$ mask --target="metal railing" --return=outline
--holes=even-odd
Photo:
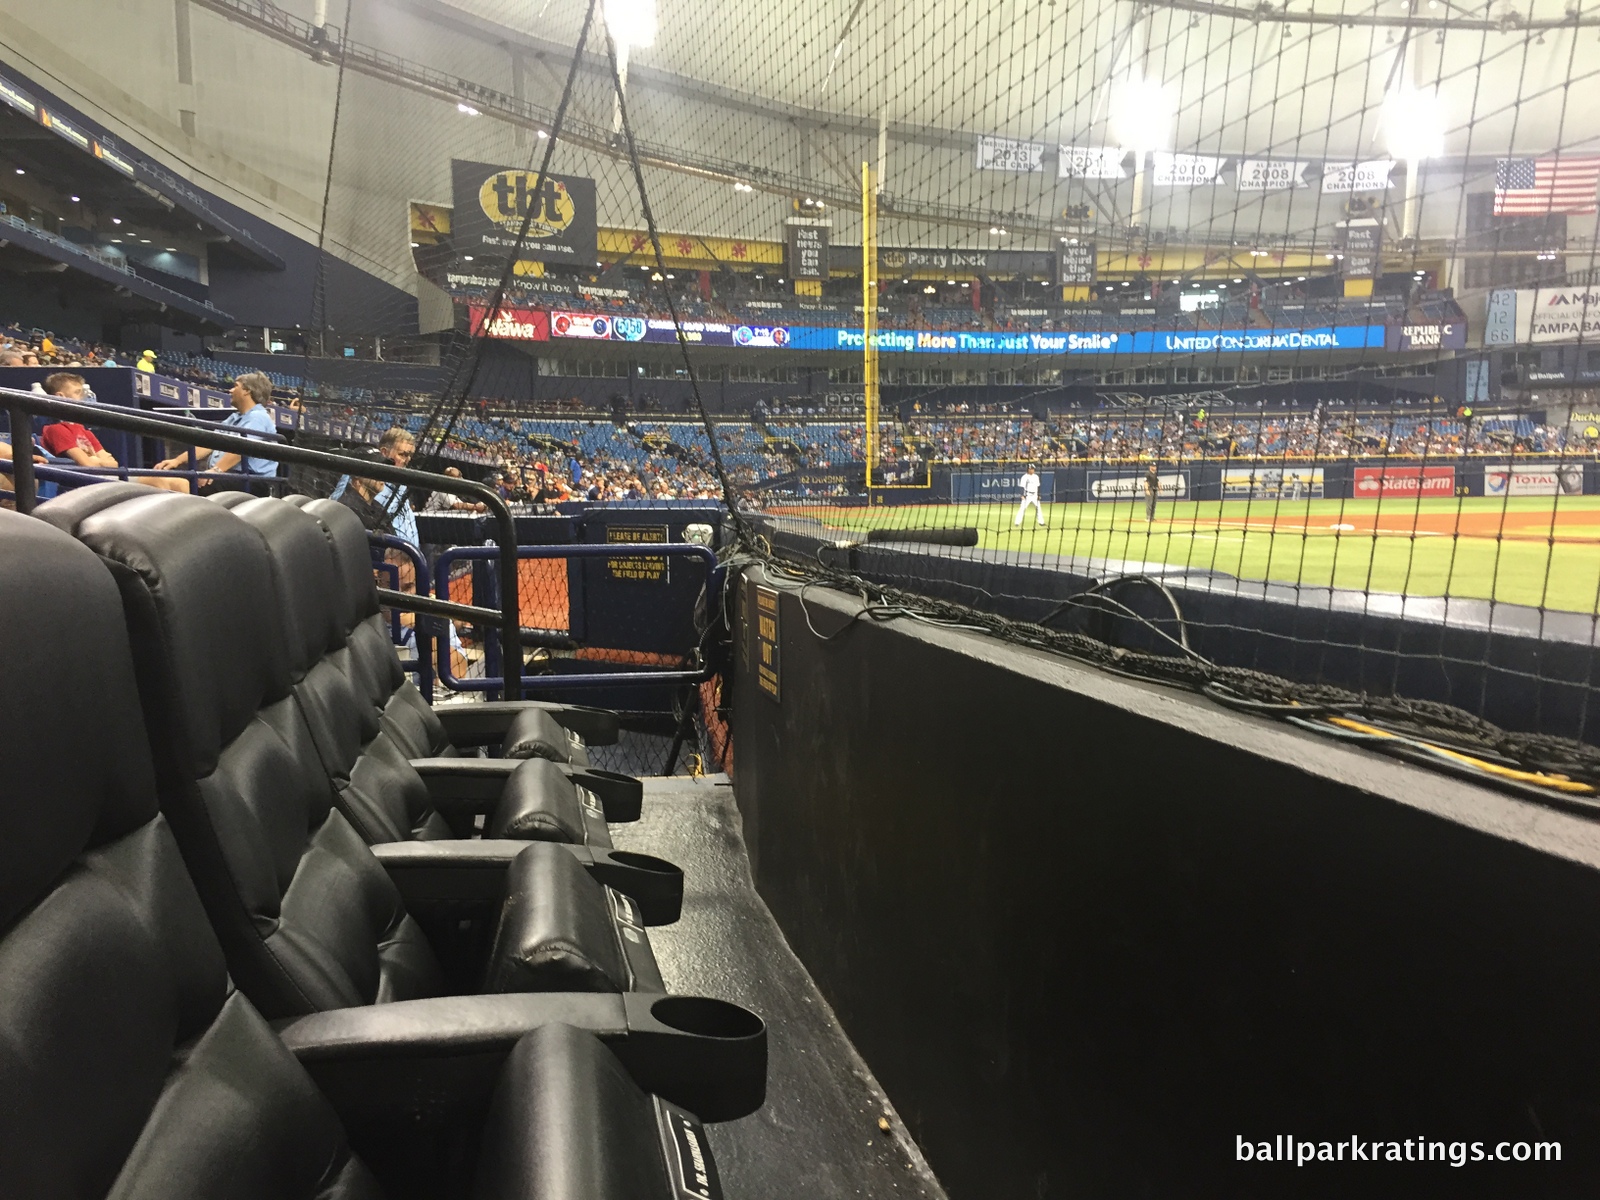
[[[569,544],[518,546],[518,559],[574,559],[636,557],[697,559],[705,566],[708,596],[716,593],[717,557],[707,546],[691,543],[615,544]],[[681,686],[695,684],[711,677],[703,662],[691,669],[578,673],[522,676],[522,689],[609,686]],[[506,646],[516,646],[518,658],[524,645],[560,646],[569,641],[560,630],[527,630],[515,641],[506,643],[503,633],[498,647],[492,642],[487,649],[484,679],[463,679],[454,675],[449,656],[448,638],[440,642],[438,669],[439,681],[454,691],[493,690],[502,684]],[[453,562],[498,558],[494,547],[455,547],[440,555],[432,564],[436,592],[447,593]],[[456,604],[440,597],[438,614],[473,621],[471,613],[495,611]],[[488,583],[491,588],[503,587],[503,559],[501,569]]]
[[[514,517],[497,491],[481,483],[368,460],[267,441],[214,428],[198,430],[178,422],[98,404],[84,404],[12,389],[0,389],[0,404],[8,413],[14,440],[12,466],[17,510],[32,513],[37,501],[37,477],[30,449],[33,417],[42,416],[232,453],[376,479],[381,482],[445,491],[483,501],[495,525],[496,554],[500,565],[502,608],[497,615],[504,645],[513,646],[520,644],[517,541]],[[522,679],[519,673],[508,674],[503,681],[503,694],[507,700],[521,699]]]

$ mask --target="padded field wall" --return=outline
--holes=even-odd
[[[1589,1014],[1600,971],[1600,828],[1581,818],[1225,711],[1190,695],[1137,684],[976,636],[901,622],[849,621],[858,603],[820,590],[758,594],[759,574],[741,584],[734,698],[736,789],[760,891],[954,1198],[1251,1195],[1589,1195],[1600,1180],[1600,1034]],[[1561,1167],[1412,1164],[1305,1166],[1236,1163],[1236,1137],[1268,1142],[1280,1135],[1317,1139],[1561,1140]]]

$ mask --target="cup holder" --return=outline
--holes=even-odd
[[[635,870],[665,875],[681,875],[681,868],[670,862],[654,856],[636,852],[612,849],[608,853],[609,859]]]
[[[655,1001],[650,1008],[653,1019],[679,1032],[703,1038],[727,1040],[750,1039],[764,1034],[764,1022],[754,1013],[736,1004],[712,998],[681,996],[665,996]]]

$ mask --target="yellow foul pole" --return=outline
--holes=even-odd
[[[870,495],[879,420],[879,388],[877,330],[877,308],[876,187],[870,163],[863,161],[862,170],[862,300],[864,343],[865,456],[866,460],[866,484]]]

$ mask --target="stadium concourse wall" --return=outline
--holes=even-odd
[[[732,701],[736,793],[758,888],[952,1198],[1190,1196],[1576,1196],[1600,1188],[1600,1031],[1588,1002],[1600,985],[1600,824],[1213,705],[1197,696],[1132,681],[972,633],[909,621],[859,620],[860,600],[820,587],[801,590],[750,567],[741,583]],[[1561,1142],[1560,1164],[1387,1162],[1241,1162],[1238,1142],[1281,1144],[1282,1134],[1319,1143],[1384,1140]]]
[[[1171,653],[1180,631],[1173,605],[1181,614],[1188,645],[1197,655],[1221,665],[1252,669],[1307,683],[1325,683],[1360,692],[1450,703],[1501,726],[1600,743],[1600,637],[1593,617],[1480,600],[1367,593],[1351,589],[1242,580],[1219,571],[1155,563],[1001,554],[905,544],[839,545],[833,540],[773,523],[766,530],[776,552],[852,571],[869,580],[1021,620],[1090,633],[1113,645],[1154,653]],[[1106,581],[1126,575],[1142,577],[1106,587]],[[1156,576],[1171,598],[1146,582]]]

